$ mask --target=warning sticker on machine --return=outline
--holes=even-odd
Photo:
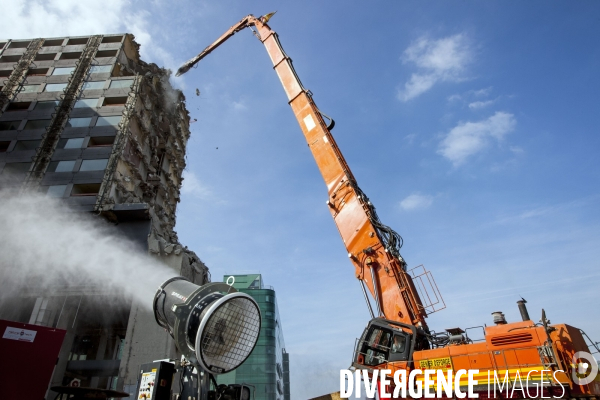
[[[308,132],[310,132],[316,125],[312,117],[312,115],[308,114],[303,120]]]
[[[7,339],[20,341],[33,342],[35,338],[37,332],[32,330],[20,329],[22,328],[7,327],[3,335],[2,339]]]
[[[147,372],[143,373],[141,379],[140,386],[137,399],[140,400],[152,400],[153,398],[154,386],[156,378],[156,369],[153,369],[152,372]]]
[[[425,360],[419,360],[420,369],[427,369],[448,370],[452,369],[451,357],[444,357],[446,358],[441,358]]]

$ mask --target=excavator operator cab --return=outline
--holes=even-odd
[[[412,357],[414,346],[413,340],[415,331],[414,327],[396,322],[387,320],[380,318],[375,318],[369,322],[357,344],[354,357],[353,364],[356,368],[377,366],[388,362],[405,361],[409,361]],[[403,327],[412,330],[412,334],[406,331]]]

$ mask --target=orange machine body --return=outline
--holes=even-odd
[[[442,370],[446,374],[450,369],[454,373],[460,370],[477,370],[473,377],[477,382],[473,390],[482,398],[553,398],[596,397],[600,392],[600,375],[587,385],[577,385],[571,377],[573,372],[573,357],[577,351],[590,351],[579,329],[563,324],[551,326],[549,336],[543,326],[535,325],[532,320],[513,323],[484,327],[485,339],[475,343],[451,345],[440,348],[413,352],[413,364],[406,362],[386,362],[367,369],[372,372],[376,369],[389,369],[392,375],[397,370],[427,369]],[[467,393],[468,375],[460,376],[460,390]],[[436,376],[432,375],[432,390],[436,391],[438,385]],[[424,384],[424,377],[420,375],[416,380]],[[387,389],[391,393],[393,386]]]
[[[575,351],[589,351],[578,329],[565,325],[555,325],[549,329],[528,321],[485,327],[485,341],[473,342],[468,338],[458,343],[436,344],[425,322],[428,310],[422,300],[399,252],[402,240],[398,234],[380,222],[373,205],[359,187],[330,131],[333,121],[318,109],[310,92],[304,88],[289,58],[284,51],[276,33],[266,24],[272,14],[257,18],[249,14],[199,54],[187,62],[178,70],[177,75],[181,75],[236,33],[249,27],[266,48],[295,115],[324,180],[328,191],[327,205],[334,220],[355,270],[355,275],[364,289],[368,289],[376,303],[376,310],[355,352],[353,368],[371,371],[376,369],[407,370],[422,368],[448,370],[479,369],[477,391],[485,392],[495,373],[503,380],[507,372],[511,384],[517,375],[534,377],[529,381],[540,383],[543,378],[549,392],[560,394],[563,387],[567,397],[592,397],[600,394],[600,386],[597,380],[585,386],[576,386],[571,378],[571,361]],[[403,347],[392,361],[391,339],[403,340],[411,345]],[[389,343],[378,342],[385,337]],[[331,121],[331,126],[326,123],[325,118]],[[370,309],[372,302],[366,299]]]

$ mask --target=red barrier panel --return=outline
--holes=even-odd
[[[39,400],[44,399],[66,332],[65,330],[4,320],[0,320],[0,399],[11,400],[24,399]]]

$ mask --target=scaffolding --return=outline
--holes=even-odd
[[[109,193],[114,179],[118,162],[125,148],[129,134],[128,128],[130,120],[135,112],[135,106],[142,76],[136,75],[130,88],[122,117],[119,126],[112,152],[109,159],[99,191],[94,209],[95,213],[103,211],[102,207],[105,199]]]
[[[27,76],[27,73],[37,53],[41,47],[45,39],[34,39],[29,44],[14,68],[8,79],[3,82],[3,86],[0,92],[0,115],[2,114],[5,107],[20,91]],[[5,46],[9,46],[8,42]]]
[[[25,182],[23,186],[24,190],[32,189],[39,185],[50,162],[54,149],[59,141],[61,132],[62,132],[80,92],[92,61],[97,51],[102,39],[102,35],[97,35],[89,38],[88,42],[70,77],[66,87],[61,97],[61,101],[58,105],[46,132],[42,138],[42,142],[38,148]]]

